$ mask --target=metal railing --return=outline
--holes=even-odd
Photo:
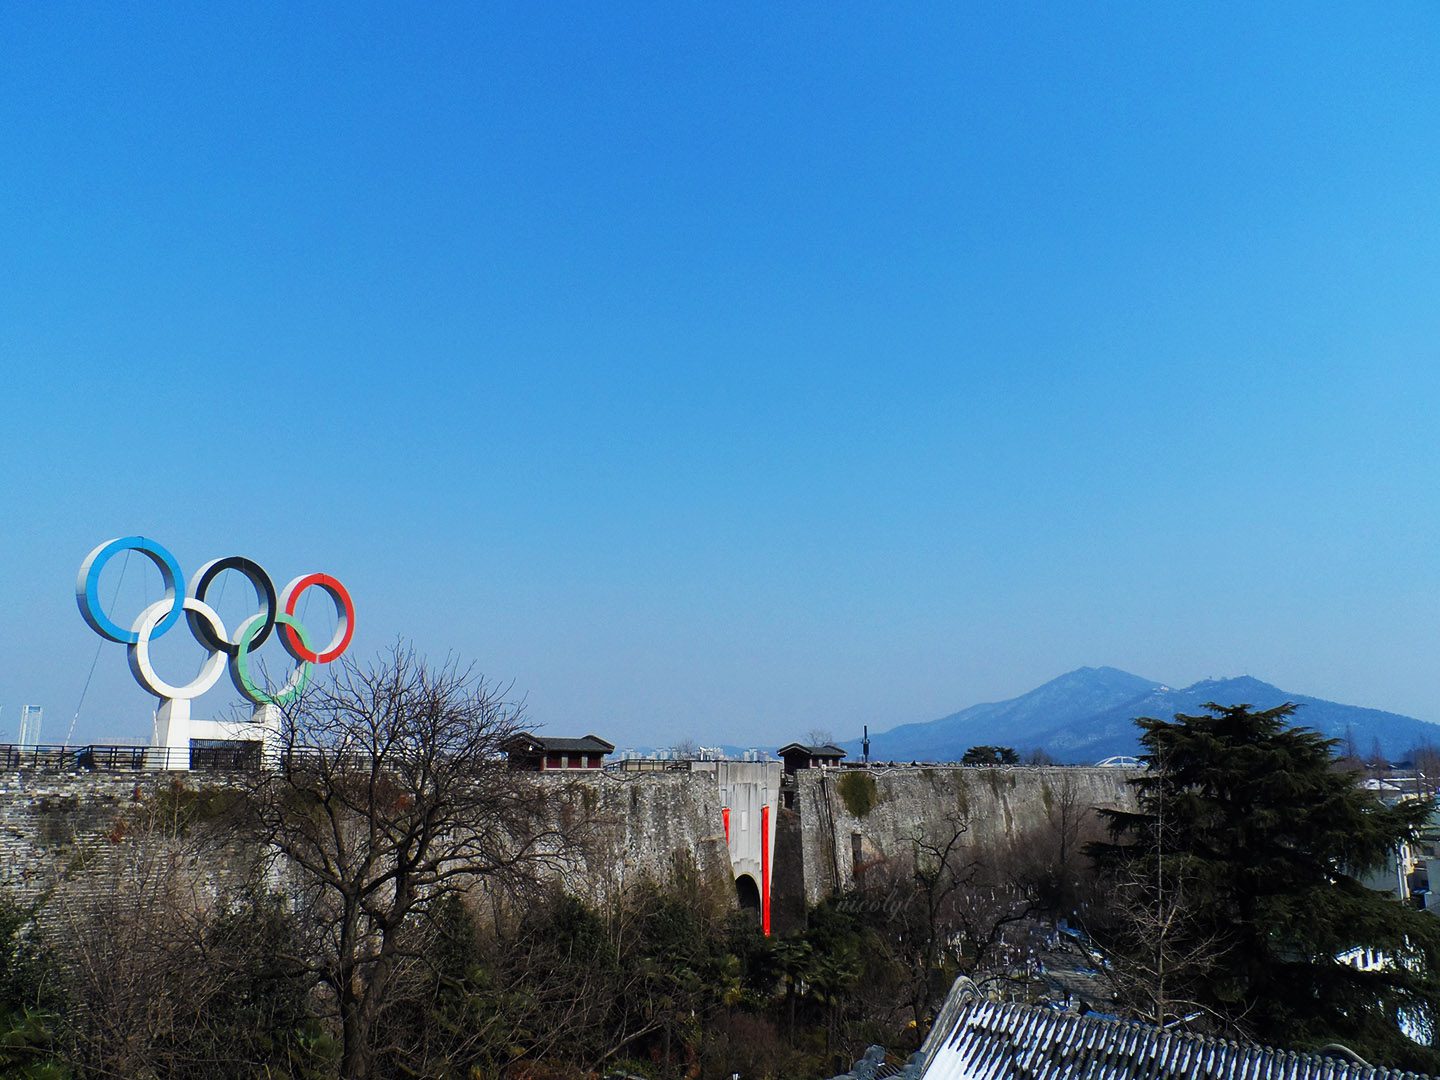
[[[262,744],[254,740],[226,745],[210,746],[192,746],[189,751],[189,766],[191,770],[233,772],[258,770],[262,763]]]
[[[29,745],[0,744],[0,768],[7,771],[21,769],[55,772],[75,771],[81,768],[77,759],[79,752],[85,748],[43,744]]]
[[[603,767],[605,771],[618,772],[672,772],[693,770],[691,759],[668,759],[630,758],[606,763]]]
[[[0,772],[27,771],[56,773],[97,772],[113,773],[182,770],[221,772],[232,772],[259,769],[261,762],[260,743],[243,743],[223,746],[163,747],[132,745],[89,744],[74,746],[51,744],[28,745],[0,744]]]

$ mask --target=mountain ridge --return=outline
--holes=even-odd
[[[1299,706],[1292,723],[1316,729],[1329,738],[1352,738],[1362,754],[1368,754],[1377,741],[1385,755],[1394,761],[1422,742],[1440,743],[1440,724],[1364,706],[1350,705],[1285,690],[1249,675],[1201,680],[1180,689],[1110,666],[1077,668],[1016,697],[972,705],[936,720],[906,724],[871,735],[871,760],[957,760],[969,746],[987,744],[1012,746],[1024,752],[1040,749],[1062,762],[1083,762],[1139,752],[1137,716],[1171,719],[1176,713],[1197,714],[1209,700],[1223,705],[1246,704],[1264,710],[1289,701]],[[861,739],[847,739],[839,742],[854,758],[861,754]]]

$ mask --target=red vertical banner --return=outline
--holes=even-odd
[[[724,833],[727,843],[727,847],[730,843],[731,835],[731,811],[729,807],[722,807],[722,816],[724,829]]]
[[[761,811],[761,887],[762,911],[762,931],[765,936],[770,936],[770,807],[762,804]]]

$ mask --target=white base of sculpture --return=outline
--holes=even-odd
[[[188,770],[192,724],[190,716],[190,698],[165,699],[155,714],[152,746],[163,751],[164,760],[156,763],[160,768],[174,770]]]
[[[190,744],[192,739],[262,743],[262,758],[268,762],[278,744],[281,716],[281,710],[274,705],[256,704],[249,719],[235,720],[197,720],[190,717],[190,699],[164,700],[155,715],[152,747],[162,751],[154,767],[176,771],[185,771],[190,769]]]

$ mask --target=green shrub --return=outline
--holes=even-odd
[[[879,800],[877,785],[873,777],[868,773],[855,771],[846,773],[839,781],[838,788],[842,799],[849,813],[856,818],[863,818],[872,810]]]

